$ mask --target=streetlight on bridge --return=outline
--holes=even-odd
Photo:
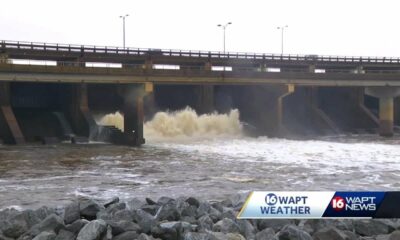
[[[127,15],[118,16],[121,18],[122,18],[123,22],[123,48],[125,48],[125,20],[127,16],[128,18],[129,14],[125,14]]]
[[[289,27],[287,26],[289,25],[284,25],[286,26],[277,27],[278,30],[281,30],[281,53],[283,56],[284,42],[284,29]]]
[[[224,25],[220,24],[219,24],[216,26],[221,27],[222,27],[223,31],[223,53],[225,53],[226,47],[226,34],[225,34],[227,26],[232,24],[232,22],[229,22]]]

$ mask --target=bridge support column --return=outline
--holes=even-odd
[[[278,96],[276,100],[277,100],[276,105],[276,119],[277,133],[275,134],[280,135],[285,134],[286,130],[283,123],[283,101],[285,97],[291,94],[295,91],[295,87],[293,84],[289,84],[287,85],[286,85],[281,89],[282,91]]]
[[[196,98],[197,96],[196,105],[196,110],[198,114],[202,114],[209,113],[213,111],[214,111],[214,86],[212,85],[201,85],[196,87]]]
[[[144,69],[148,70],[152,70],[153,68],[153,61],[150,59],[146,59],[148,60],[145,60],[143,67]]]
[[[394,116],[393,98],[391,97],[383,97],[379,99],[379,122],[380,120],[379,127],[379,134],[382,136],[393,136]]]
[[[284,103],[283,104],[284,99],[295,91],[294,85],[288,83],[288,85],[269,87],[271,92],[270,99],[271,103],[268,104],[272,109],[267,110],[263,115],[263,118],[266,118],[268,126],[266,128],[267,132],[273,137],[278,137],[286,135],[287,131],[284,125],[283,121]]]
[[[142,84],[138,85],[131,85],[124,87],[123,98],[124,96],[124,104],[123,108],[124,116],[124,144],[132,146],[139,146],[145,143],[143,132],[144,113],[143,104],[143,98],[145,91],[152,90],[152,86],[150,90],[150,85],[145,85]]]
[[[72,127],[74,131],[77,135],[85,137],[89,139],[95,134],[97,129],[97,125],[90,111],[88,103],[88,99],[87,84],[75,84],[71,86],[70,102],[70,106],[68,110],[69,114],[69,119],[70,117]]]
[[[388,137],[393,136],[394,116],[394,98],[400,95],[400,88],[396,87],[367,87],[365,90],[366,94],[379,98],[379,134],[382,136],[386,136]]]
[[[337,134],[341,132],[339,128],[331,118],[320,108],[320,104],[318,96],[318,87],[310,87],[308,90],[309,99],[312,115],[312,120],[314,124],[312,125],[318,125],[323,129],[327,128]]]
[[[8,56],[9,55],[5,54],[0,53],[0,64],[4,64],[8,63]]]
[[[18,122],[14,114],[11,104],[10,97],[11,99],[10,87],[10,83],[0,83],[0,137],[5,143],[10,144],[21,144],[25,143],[25,139]]]
[[[400,96],[394,99],[394,125],[400,126]]]

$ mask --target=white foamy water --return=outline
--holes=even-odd
[[[220,199],[235,193],[254,190],[398,190],[400,186],[400,140],[399,135],[391,139],[381,138],[375,135],[358,135],[302,140],[271,139],[266,137],[254,138],[243,136],[238,111],[232,111],[228,114],[196,115],[190,108],[181,111],[170,113],[160,113],[145,125],[146,143],[142,148],[136,148],[103,144],[76,145],[64,144],[53,146],[24,146],[0,147],[0,208],[15,205],[26,207],[37,207],[45,204],[58,205],[77,197],[92,197],[104,199],[119,195],[122,199],[133,197],[150,197],[191,195],[207,199]]]
[[[220,114],[216,113],[199,115],[191,108],[187,108],[179,111],[169,112],[159,112],[149,121],[144,124],[144,134],[146,139],[151,142],[167,140],[180,141],[191,141],[205,139],[236,137],[242,136],[242,125],[239,119],[239,111],[236,109],[231,111],[227,114]],[[113,114],[109,114],[103,117],[99,122],[101,124],[114,126],[123,131],[123,116],[118,112]]]

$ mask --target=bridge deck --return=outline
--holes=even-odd
[[[3,41],[0,41],[0,51],[9,55],[10,58],[64,61],[79,59],[83,61],[131,63],[140,60],[144,60],[151,59],[160,62],[173,62],[177,63],[181,61],[188,63],[197,61],[202,63],[205,61],[209,61],[225,65],[240,64],[252,65],[255,64],[289,64],[304,65],[314,64],[324,66],[332,65],[345,66],[353,66],[357,65],[370,66],[391,67],[395,66],[400,68],[400,58],[396,57],[378,57],[344,56],[304,55],[252,53],[206,51],[159,49],[127,48],[100,46],[93,46],[62,44],[36,43],[31,42]]]
[[[135,83],[152,82],[158,84],[289,84],[304,85],[327,86],[400,86],[400,73],[392,71],[373,71],[363,74],[358,74],[341,71],[322,73],[313,73],[300,71],[294,69],[283,72],[261,72],[251,68],[243,69],[232,69],[232,71],[210,71],[203,68],[195,67],[180,68],[176,70],[156,69],[144,69],[142,65],[136,65],[120,68],[87,67],[81,66],[44,66],[26,65],[0,64],[0,81],[45,82],[76,82],[99,83]]]
[[[55,44],[0,41],[0,81],[72,82],[122,83],[151,82],[162,84],[202,84],[206,83],[217,84],[260,84],[264,83],[283,84],[338,86],[400,86],[400,58],[345,57],[333,56],[305,55],[283,55],[248,53],[231,53],[152,49],[141,49]],[[53,66],[35,65],[29,62],[30,60],[51,61]],[[117,67],[113,66],[91,67],[90,63],[118,63]],[[17,59],[27,61],[21,64],[14,64]],[[212,65],[221,69],[209,69]],[[275,68],[271,72],[269,68]]]

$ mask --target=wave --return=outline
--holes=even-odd
[[[229,137],[239,137],[243,135],[243,124],[241,123],[239,118],[240,114],[237,109],[233,109],[229,113],[225,114],[215,113],[198,115],[193,109],[186,107],[185,109],[176,111],[169,112],[169,111],[156,113],[152,119],[144,123],[144,135],[146,140],[151,141],[163,140],[167,139],[180,140],[197,139],[195,140]],[[104,116],[99,122],[102,125],[111,125],[116,127],[123,131],[123,115],[118,112]]]

